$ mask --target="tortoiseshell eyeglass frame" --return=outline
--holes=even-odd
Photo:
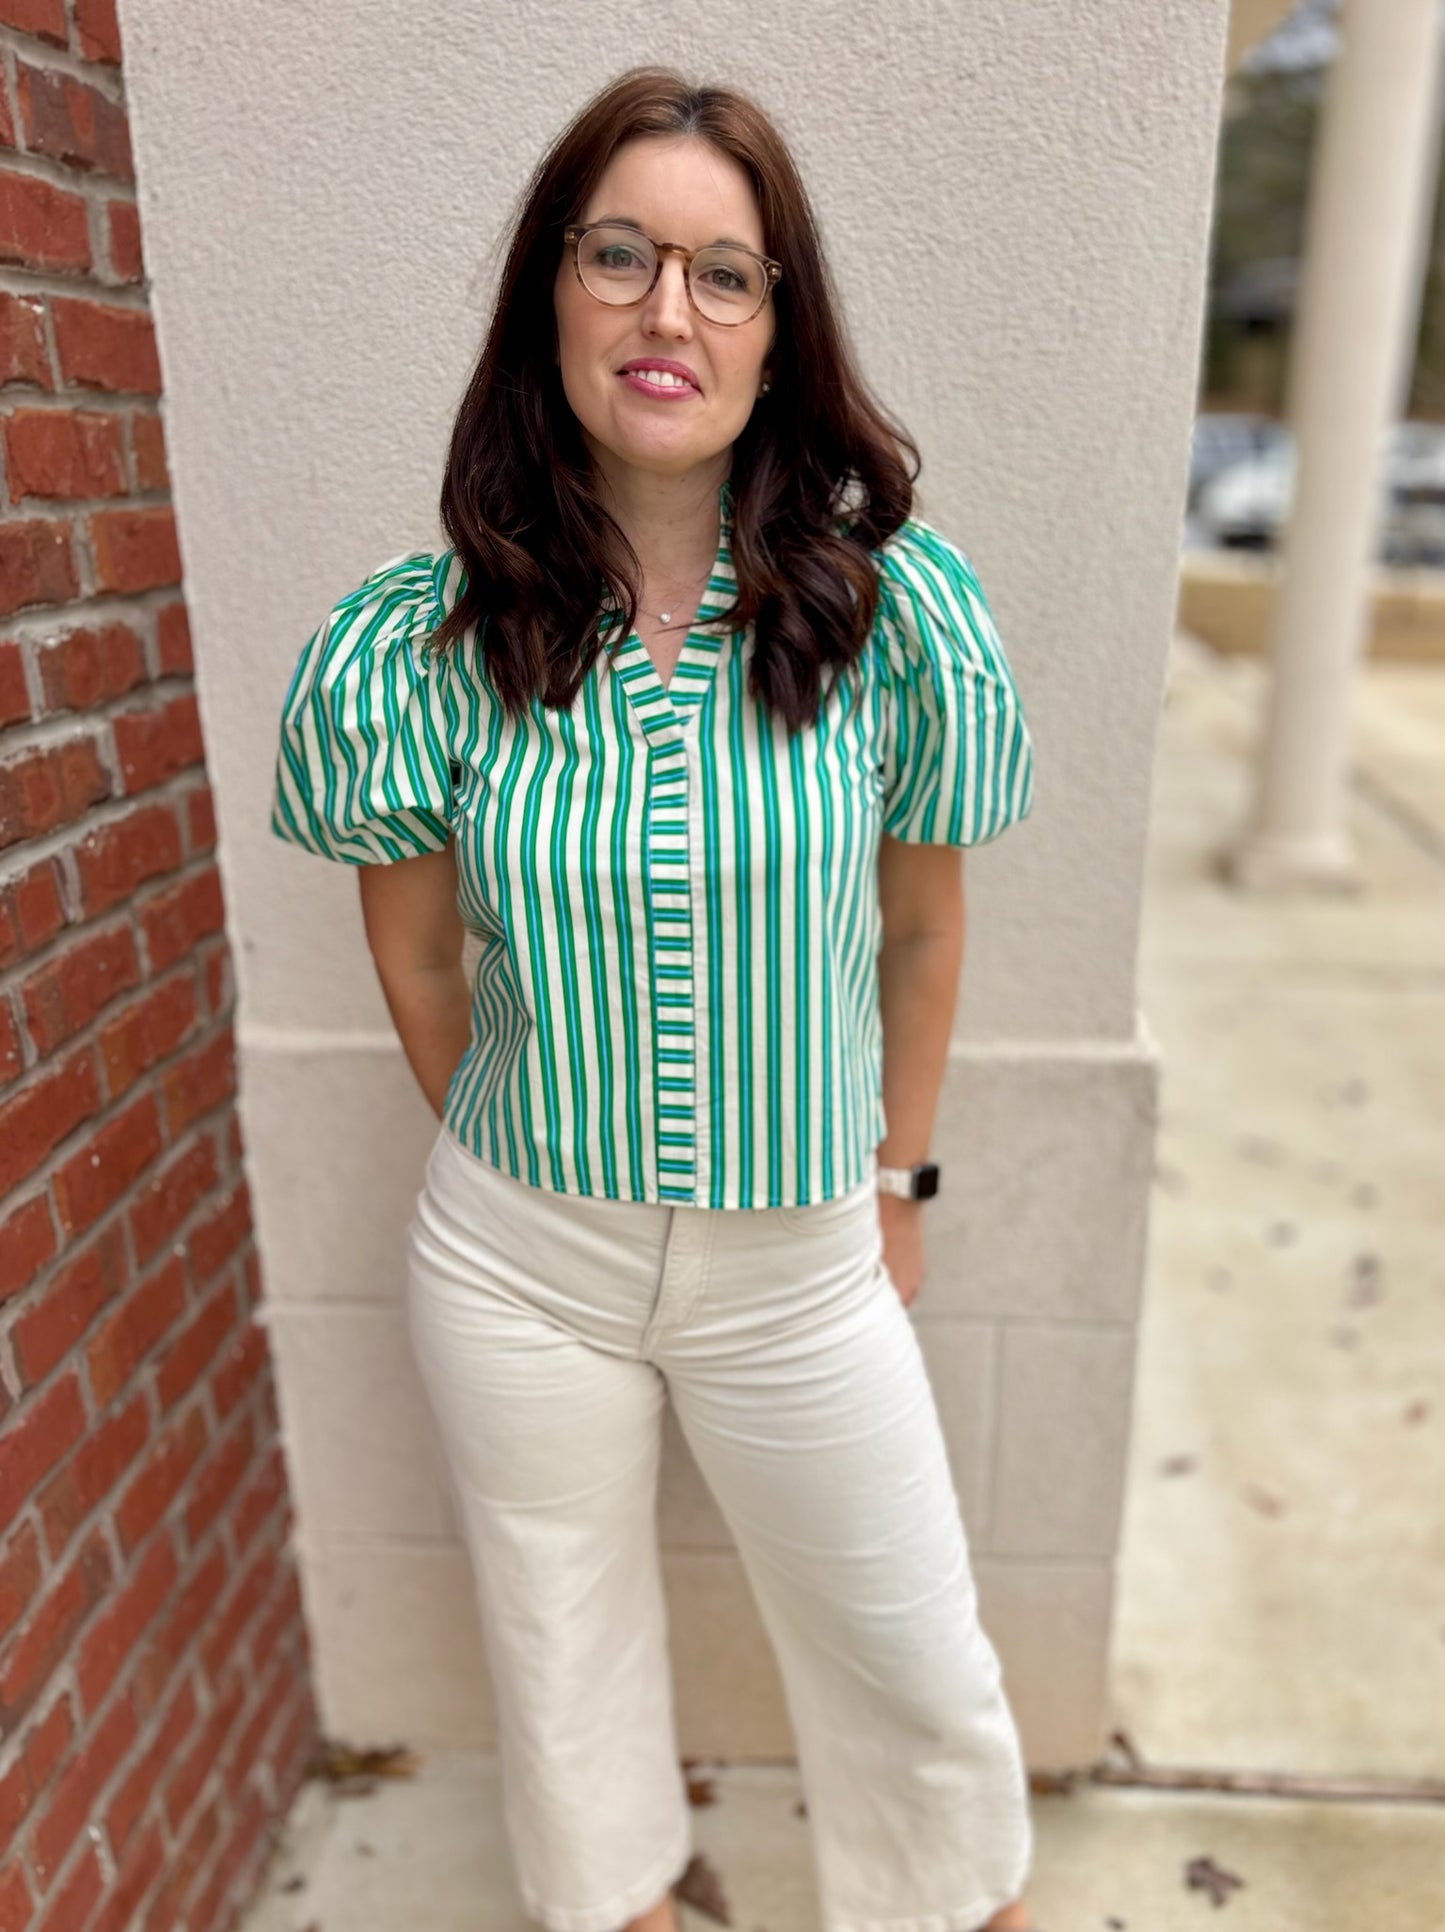
[[[574,271],[579,282],[590,296],[607,306],[619,308],[639,305],[650,296],[660,275],[663,255],[669,252],[680,255],[683,260],[685,285],[690,303],[704,321],[718,327],[739,327],[755,319],[766,303],[769,294],[779,281],[783,272],[781,263],[730,243],[726,245],[758,262],[764,271],[765,282],[758,306],[748,315],[730,323],[708,314],[699,307],[693,294],[689,270],[694,256],[707,250],[689,250],[674,242],[657,241],[640,230],[630,230],[649,242],[657,255],[653,275],[648,288],[631,301],[611,303],[588,287],[580,268],[580,243],[585,234],[598,227],[621,227],[619,223],[570,224],[563,231],[563,243],[571,249]]]

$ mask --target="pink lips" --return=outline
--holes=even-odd
[[[684,364],[666,358],[636,358],[625,365],[618,373],[629,388],[654,398],[672,401],[700,394],[700,389],[694,372]],[[682,378],[683,386],[662,386],[648,381],[635,372],[646,370],[667,372]]]

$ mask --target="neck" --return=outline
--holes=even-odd
[[[594,453],[604,503],[625,534],[641,562],[646,582],[664,585],[687,582],[712,563],[719,537],[718,492],[728,469],[726,451],[718,462],[702,465],[680,477],[665,476],[618,464],[605,453]]]

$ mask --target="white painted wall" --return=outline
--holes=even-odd
[[[1029,822],[967,857],[968,960],[937,1146],[949,1189],[929,1211],[930,1274],[915,1311],[952,1446],[984,1610],[1035,1767],[1080,1763],[1097,1753],[1154,1135],[1155,1065],[1134,1010],[1140,876],[1193,409],[1226,0],[895,0],[890,7],[548,0],[513,9],[481,0],[359,0],[302,16],[279,0],[216,9],[122,0],[146,252],[166,378],[166,417],[240,991],[243,1105],[325,1720],[334,1733],[456,1743],[489,1739],[489,1702],[454,1520],[400,1326],[400,1241],[433,1127],[395,1046],[361,935],[354,873],[282,847],[266,830],[278,708],[295,654],[336,595],[401,548],[440,541],[434,511],[447,430],[481,336],[508,215],[542,147],[596,86],[636,59],[655,58],[750,88],[777,117],[809,183],[865,371],[925,448],[922,509],[973,557],[1000,623],[1037,741],[1037,806]],[[729,1538],[673,1430],[662,1513],[685,1752],[788,1754],[783,1705]]]

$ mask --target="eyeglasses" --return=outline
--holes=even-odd
[[[706,320],[724,326],[737,326],[754,318],[782,274],[782,264],[738,246],[717,243],[692,252],[673,242],[654,242],[638,229],[610,222],[589,227],[574,225],[563,229],[564,244],[572,248],[577,278],[593,297],[611,306],[634,306],[644,301],[657,283],[663,254],[670,251],[683,257],[687,291],[693,307]]]

